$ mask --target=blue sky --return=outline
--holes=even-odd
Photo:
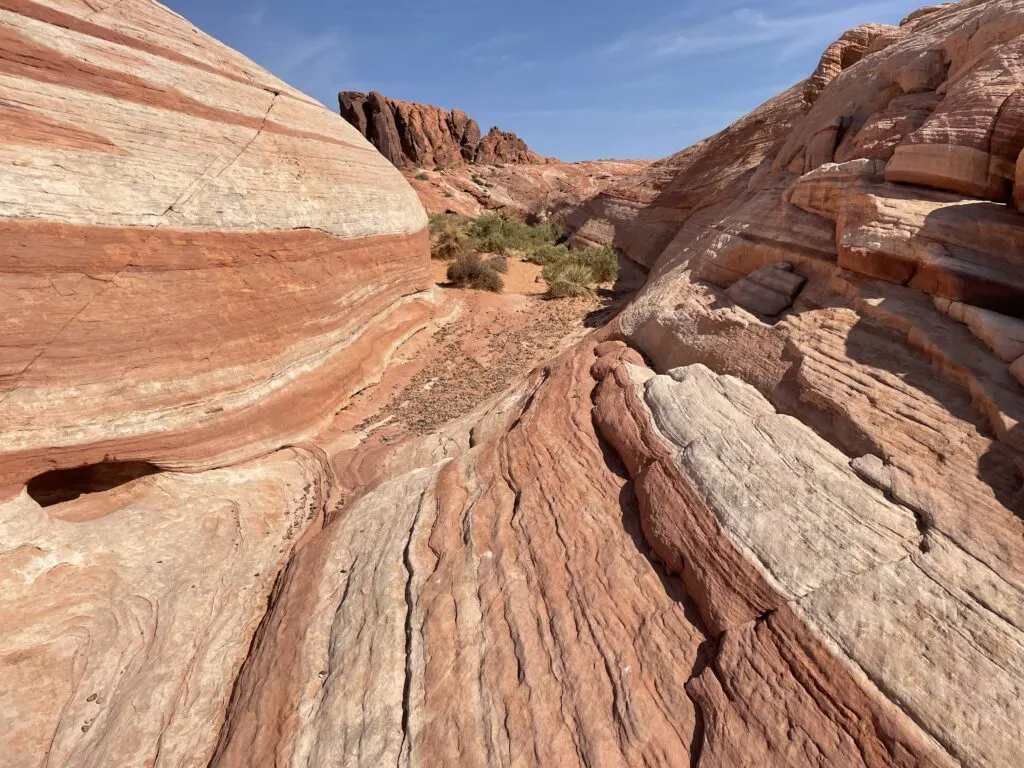
[[[513,3],[455,0],[373,0],[347,3],[323,0],[164,0],[172,9],[336,111],[338,90],[377,90],[391,97],[463,109],[487,130],[493,123],[519,134],[535,151],[567,160],[606,158],[660,158],[715,132],[812,71],[825,47],[846,29],[866,21],[896,23],[925,0],[717,0],[710,2],[651,0],[517,0]]]

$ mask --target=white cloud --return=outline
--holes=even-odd
[[[332,69],[343,61],[342,38],[337,29],[325,31],[314,35],[288,36],[288,42],[279,46],[277,55],[273,57],[273,70],[284,79],[315,73],[325,69]]]
[[[267,10],[266,2],[262,1],[253,4],[249,11],[241,14],[241,18],[246,25],[252,27],[261,27]]]
[[[703,20],[673,14],[655,25],[628,32],[607,45],[603,52],[608,56],[622,56],[639,57],[647,60],[658,59],[699,57],[767,46],[777,48],[776,60],[791,58],[809,48],[814,49],[852,27],[865,22],[892,16],[894,3],[889,2],[865,2],[830,11],[815,9],[794,13],[762,10],[747,6],[734,9]]]
[[[488,60],[497,57],[509,55],[510,50],[529,40],[528,36],[523,33],[508,33],[480,40],[462,49],[461,54],[464,58],[475,60],[483,59]]]

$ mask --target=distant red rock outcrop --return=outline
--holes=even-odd
[[[529,150],[525,142],[513,133],[503,131],[495,126],[483,137],[477,122],[458,109],[448,111],[440,107],[390,99],[376,92],[367,93],[344,91],[339,94],[340,114],[353,125],[396,166],[447,166],[467,164],[493,164],[497,163],[530,164],[544,163],[546,159]]]

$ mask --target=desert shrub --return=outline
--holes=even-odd
[[[593,280],[593,274],[588,266],[570,261],[563,261],[547,265],[542,271],[542,279],[548,284],[548,295],[553,298],[576,297],[583,297],[592,295],[593,291],[591,287]]]
[[[513,219],[514,212],[505,210],[504,214],[485,214],[472,221],[467,231],[477,244],[478,251],[506,254],[516,250],[529,258],[534,251],[548,245],[554,245],[561,237],[561,233],[557,226],[547,223],[534,226],[529,226]]]
[[[468,252],[469,240],[465,233],[454,222],[447,222],[434,239],[430,249],[432,258],[444,260],[454,260]]]
[[[501,233],[503,230],[504,220],[497,214],[490,213],[484,214],[472,220],[468,228],[470,235],[475,238],[480,239],[493,234]]]
[[[502,293],[504,288],[504,282],[499,273],[493,269],[488,267],[483,270],[474,276],[470,283],[470,287],[479,290],[484,290],[496,293]]]
[[[613,282],[618,276],[618,258],[616,254],[611,248],[600,246],[594,246],[571,252],[571,256],[574,261],[587,267],[591,270],[595,283]]]
[[[563,234],[557,225],[550,223],[540,223],[535,225],[520,225],[524,244],[522,250],[528,253],[549,246],[555,246],[562,238]]]
[[[526,253],[526,259],[531,262],[538,265],[544,266],[569,259],[570,252],[564,244],[557,245],[547,244],[543,244]]]
[[[441,233],[448,224],[450,219],[453,218],[446,214],[442,213],[432,213],[428,215],[429,227],[429,232],[431,236],[436,236]]]
[[[505,274],[509,271],[508,261],[506,257],[502,255],[497,255],[487,260],[485,264],[499,273]]]
[[[429,176],[427,173],[423,172],[423,173],[418,174],[414,177],[418,180],[423,181],[427,181],[429,180]]]
[[[499,293],[503,290],[504,284],[502,278],[494,268],[481,260],[479,254],[472,252],[465,252],[456,259],[448,268],[447,277],[450,282],[461,287],[467,287]]]
[[[506,254],[511,250],[507,241],[499,231],[498,233],[490,233],[482,237],[475,240],[477,250],[482,253]]]
[[[474,240],[476,250],[483,253],[507,254],[511,248],[511,244],[507,236],[509,232],[504,219],[494,214],[486,214],[477,218],[470,224],[468,229],[470,237]]]

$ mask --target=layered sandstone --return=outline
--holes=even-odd
[[[396,100],[374,92],[368,94],[352,91],[343,91],[339,93],[340,114],[397,166],[441,167],[465,164],[493,164],[498,163],[531,164],[544,163],[545,159],[530,151],[524,141],[514,134],[493,127],[483,136],[477,123],[460,110],[447,111],[440,107]]]
[[[551,218],[560,221],[585,201],[594,197],[610,185],[624,183],[649,165],[646,161],[603,160],[599,161],[564,162],[552,161],[542,164],[460,165],[440,168],[406,170],[406,176],[428,212],[477,216],[490,211],[507,211],[521,217]]]
[[[561,217],[616,182],[622,182],[647,166],[647,161],[611,160],[565,163],[533,153],[519,136],[493,127],[483,136],[477,123],[461,111],[392,99],[377,93],[342,92],[338,95],[342,115],[406,175],[428,212],[477,216],[488,211],[507,210],[521,217]]]
[[[20,0],[0,5],[0,72],[7,96],[1,108],[18,127],[1,142],[5,195],[0,207],[2,327],[0,419],[5,426],[0,488],[16,486],[44,470],[116,459],[150,461],[164,468],[194,470],[254,456],[309,434],[363,379],[353,360],[364,359],[368,371],[401,325],[416,321],[408,297],[425,287],[425,215],[400,175],[347,124],[152,2],[123,3],[105,13],[63,2],[61,8]]]
[[[70,273],[91,301],[44,345],[45,376],[7,374],[4,465],[13,498],[1,506],[0,730],[15,748],[0,750],[0,765],[206,765],[1017,766],[1024,737],[1024,529],[1020,520],[1024,461],[1020,263],[1024,226],[1005,161],[1019,137],[1010,108],[988,115],[1011,79],[1024,21],[1018,0],[974,0],[914,14],[899,27],[855,29],[831,47],[812,76],[717,135],[610,186],[571,215],[577,241],[613,243],[649,273],[645,288],[616,319],[438,432],[395,445],[317,431],[416,325],[423,215],[398,173],[345,126],[274,83],[303,109],[303,137],[258,131],[231,166],[195,182],[207,204],[171,206],[176,238],[148,261],[129,197],[109,209],[89,209],[133,177],[125,168],[150,132],[126,142],[112,125],[155,125],[111,96],[122,121],[63,120],[56,108],[10,124],[22,159],[9,187],[43,232],[76,249],[12,247],[5,287],[19,304],[13,340],[53,320],[42,308]],[[128,0],[99,13],[69,1],[48,40],[90,35],[89,65],[116,34],[117,61],[143,74],[131,51],[159,45],[167,62],[152,91],[167,87],[183,55],[197,71],[260,71],[204,37],[149,0]],[[255,206],[261,197],[282,232],[361,244],[353,251],[322,251],[318,241],[277,251]],[[307,191],[282,199],[275,162],[301,167],[302,148],[319,158],[301,177]],[[117,463],[67,482],[42,470],[88,461],[109,444]],[[189,389],[213,414],[174,401],[176,377],[207,371],[208,358],[227,363]],[[214,441],[203,430],[234,381],[246,426],[225,417]],[[25,98],[72,98],[82,84],[24,83]],[[212,321],[234,345],[223,352],[190,345]],[[127,284],[161,276],[163,293],[119,302]],[[0,13],[5,28],[52,10],[25,2]],[[318,201],[328,151],[349,172]],[[191,238],[216,227],[253,238],[197,247]],[[13,181],[58,161],[70,171],[39,186]],[[100,249],[72,226],[103,229]],[[295,347],[304,355],[285,370],[272,367]],[[93,158],[106,141],[127,153]],[[82,247],[106,272],[74,260]],[[220,90],[182,91],[198,103]],[[353,147],[312,138],[313,127]],[[198,298],[173,290],[173,272]],[[205,284],[186,274],[198,259]],[[153,398],[163,410],[137,415]],[[335,314],[359,327],[342,332]]]
[[[429,314],[426,215],[400,173],[344,121],[151,0],[108,2],[10,0],[0,3],[0,178],[0,434],[0,765],[204,765],[214,752],[233,684],[281,569],[305,530],[318,525],[335,492],[323,451],[310,441],[355,392],[375,380],[392,349],[425,324]]]
[[[785,682],[768,674],[765,690],[787,702],[755,709],[728,684],[731,662],[769,670],[769,627],[794,620],[857,677],[859,689],[904,717],[901,732],[941,748],[936,754],[832,756],[825,763],[1013,765],[1023,736],[1014,692],[1020,688],[1024,557],[1021,520],[1024,394],[1019,381],[1024,219],[1013,207],[1013,170],[1024,126],[1014,124],[1011,93],[1023,83],[1011,62],[1024,34],[1018,3],[990,1],[946,6],[914,15],[897,28],[854,30],[832,47],[813,77],[716,136],[647,170],[642,190],[611,189],[573,214],[577,239],[617,243],[627,257],[651,269],[646,289],[619,318],[622,337],[644,352],[661,376],[630,367],[613,371],[621,402],[602,418],[622,455],[650,456],[653,439],[645,426],[621,425],[622,403],[669,441],[669,456],[626,460],[638,489],[648,542],[683,578],[709,626],[722,632],[718,663],[687,687],[715,727],[705,732],[702,764],[740,764],[763,747],[766,763],[815,764],[763,725],[794,720]],[[781,656],[800,678],[817,674],[806,656],[790,647]],[[798,293],[780,290],[780,261],[804,282]],[[823,439],[843,453],[810,457],[800,446]],[[723,537],[743,554],[713,567]],[[883,499],[896,505],[884,520],[871,511]],[[848,721],[821,708],[827,729]],[[874,503],[848,495],[881,489]],[[837,692],[834,673],[827,676],[836,701],[854,701]],[[857,510],[853,529],[844,521],[845,509]],[[808,492],[810,479],[828,486]],[[864,535],[888,539],[866,545]]]

